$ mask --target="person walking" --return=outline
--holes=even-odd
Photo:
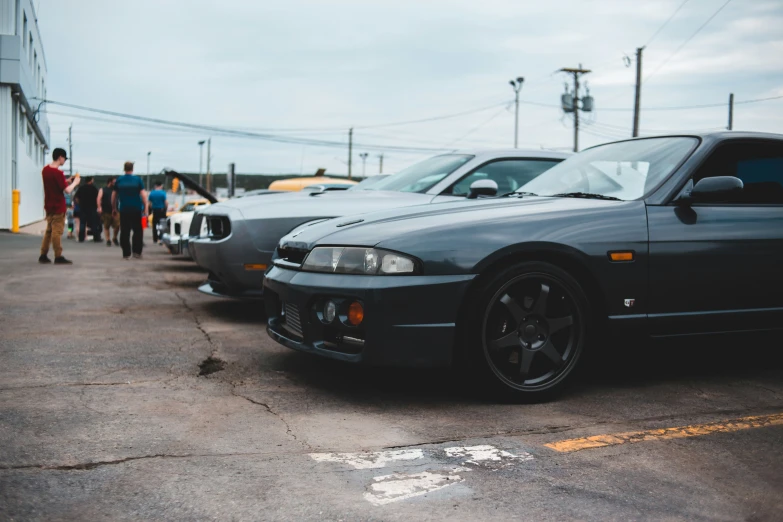
[[[119,177],[115,182],[112,198],[112,207],[114,214],[119,213],[120,223],[120,243],[123,253],[123,259],[130,259],[131,255],[135,258],[140,259],[142,255],[143,243],[143,235],[142,218],[146,213],[146,209],[148,205],[147,194],[144,188],[144,184],[140,177],[133,175],[134,163],[129,161],[124,164],[124,175]],[[133,232],[132,245],[130,236]]]
[[[103,226],[107,247],[111,247],[112,244],[119,246],[118,236],[120,225],[118,216],[113,212],[112,197],[114,190],[115,177],[111,176],[107,181],[106,186],[101,188],[98,192],[97,202],[98,204],[98,213]]]
[[[98,197],[99,191],[94,185],[92,177],[85,177],[84,184],[80,186],[76,193],[76,199],[80,207],[80,225],[78,235],[78,241],[81,243],[85,241],[86,229],[89,225],[92,234],[94,242],[101,242],[101,228],[98,222]]]
[[[155,189],[151,191],[148,197],[149,205],[152,210],[152,223],[148,226],[152,227],[153,243],[159,243],[158,230],[157,226],[160,221],[166,217],[167,203],[166,193],[161,182],[155,182]],[[150,214],[148,207],[147,214]]]
[[[68,183],[62,170],[60,169],[67,159],[67,154],[63,148],[55,148],[53,152],[53,162],[43,167],[42,175],[44,190],[47,228],[43,238],[40,252],[39,263],[52,263],[48,256],[48,252],[51,244],[55,254],[54,264],[73,264],[62,255],[62,237],[65,225],[66,210],[67,210],[64,193],[71,194],[79,184],[80,178],[76,177]]]

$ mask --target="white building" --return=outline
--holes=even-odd
[[[0,0],[0,229],[10,229],[12,216],[12,189],[21,190],[20,225],[25,225],[44,218],[41,170],[48,161],[50,135],[49,126],[45,114],[36,112],[40,102],[46,98],[47,80],[45,57],[33,2],[29,0]]]

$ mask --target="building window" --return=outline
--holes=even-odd
[[[36,83],[38,87],[39,92],[38,93],[39,98],[41,94],[40,89],[41,85],[39,81],[37,80],[42,80],[40,64],[37,68],[37,72]]]
[[[38,78],[38,77],[36,73],[36,68],[38,67],[37,52],[38,51],[33,51],[34,60],[33,61],[32,67],[33,71],[32,71],[35,76],[35,80],[37,84]]]
[[[31,33],[29,36],[29,40],[28,59],[31,66],[32,66],[33,58],[33,45],[34,47],[33,37]]]
[[[33,137],[32,130],[28,122],[27,127],[27,153],[28,157],[32,157],[33,143]]]
[[[37,137],[35,137],[34,140],[33,154],[34,156],[33,158],[37,165],[38,163],[39,165],[39,160],[40,154],[39,156],[38,152],[40,148],[39,142]]]
[[[23,12],[23,31],[21,35],[22,37],[23,48],[26,50],[27,48],[27,44],[28,22],[28,18],[27,20],[26,12]]]
[[[18,135],[23,144],[25,141],[25,130],[26,118],[24,113],[20,107],[19,112],[19,120],[18,118],[19,124]]]

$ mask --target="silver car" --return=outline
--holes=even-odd
[[[191,230],[201,230],[198,237],[190,237],[189,248],[197,263],[209,271],[208,280],[198,290],[212,295],[249,298],[260,297],[263,289],[263,274],[272,261],[272,257],[280,238],[299,226],[328,219],[386,209],[506,194],[512,192],[567,157],[567,153],[535,150],[463,151],[432,157],[377,182],[361,184],[344,191],[302,192],[275,194],[262,198],[240,198],[208,206],[195,215]]]

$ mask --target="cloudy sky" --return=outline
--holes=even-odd
[[[573,147],[572,121],[558,107],[567,77],[556,69],[581,65],[594,71],[584,77],[594,99],[595,111],[585,115],[580,147],[631,136],[635,64],[626,65],[637,47],[645,45],[641,125],[642,135],[691,130],[718,130],[727,126],[726,106],[666,111],[655,108],[724,104],[732,91],[737,102],[783,95],[783,2],[773,0],[643,0],[522,0],[393,0],[225,0],[220,2],[204,0],[35,0],[48,68],[48,99],[60,102],[148,117],[288,137],[293,143],[136,123],[56,105],[48,105],[53,147],[65,144],[69,124],[73,124],[75,168],[83,173],[117,171],[126,158],[137,161],[137,173],[146,171],[145,156],[150,150],[152,172],[168,167],[184,171],[198,171],[199,141],[212,135],[212,166],[217,173],[234,161],[240,173],[312,172],[322,166],[330,173],[346,173],[348,127],[354,127],[354,174],[362,174],[359,153],[368,152],[367,174],[377,173],[380,152],[385,155],[385,172],[392,172],[433,153],[424,149],[510,147],[513,143],[514,118],[510,78],[524,76],[520,110],[520,147],[566,149]],[[735,106],[735,129],[783,132],[783,98]],[[423,119],[431,121],[398,125],[389,124]]]

